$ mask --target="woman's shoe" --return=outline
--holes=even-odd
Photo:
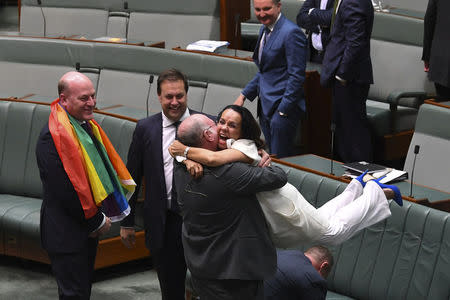
[[[364,177],[368,172],[368,170],[366,170],[366,171],[357,177],[355,179],[359,181],[364,189],[366,182],[364,181]]]
[[[402,197],[400,191],[398,187],[393,185],[387,185],[379,182],[382,178],[372,180],[375,182],[383,189],[389,189],[393,191],[394,192],[394,196],[393,199],[399,206],[403,206],[403,202]]]

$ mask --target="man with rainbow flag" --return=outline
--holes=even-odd
[[[96,104],[95,90],[89,78],[79,72],[68,72],[62,76],[58,83],[59,98],[51,104],[51,111],[48,123],[42,130],[37,143],[36,155],[44,192],[40,226],[42,247],[47,251],[58,286],[59,299],[90,299],[95,259],[99,236],[109,231],[112,222],[121,220],[130,213],[127,198],[134,192],[135,184],[128,171],[103,130],[93,118],[93,111]]]

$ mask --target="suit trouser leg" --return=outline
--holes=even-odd
[[[435,83],[435,85],[436,93],[438,97],[438,101],[449,100],[450,98],[450,87],[447,87],[438,83]]]
[[[58,285],[58,289],[59,299],[89,299],[90,297],[94,270],[94,266],[98,243],[98,239],[93,239],[89,238],[86,246],[80,252],[74,253],[49,253],[49,257],[51,261],[52,270]]]
[[[317,209],[319,213],[321,213],[326,219],[330,219],[339,209],[347,205],[362,195],[363,191],[363,187],[359,181],[355,179],[353,179],[342,193],[327,202],[319,208]]]
[[[185,286],[186,266],[183,249],[181,238],[181,232],[182,220],[181,216],[170,211],[167,211],[164,238],[164,246],[156,253],[152,253],[154,266],[157,272],[158,278],[160,285],[163,300],[172,300],[185,299]]]
[[[365,187],[362,195],[349,204],[336,211],[335,215],[329,218],[330,226],[330,231],[320,238],[319,242],[327,244],[336,245],[341,243],[347,240],[361,230],[385,219],[391,215],[389,204],[383,190],[374,181],[369,181]]]
[[[279,158],[295,155],[295,150],[294,143],[297,132],[300,130],[300,122],[301,114],[298,110],[288,112],[288,117],[281,117],[278,112],[274,113],[270,119],[263,115],[260,115],[259,119],[261,128],[264,135],[266,143],[269,147],[270,154],[275,154]]]
[[[343,162],[366,161],[370,162],[373,158],[373,154],[371,136],[367,119],[366,108],[366,102],[370,84],[358,84],[350,81],[346,86],[341,85],[336,79],[333,89],[333,118],[336,125],[336,147],[339,155]]]

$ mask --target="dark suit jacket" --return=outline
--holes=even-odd
[[[263,50],[261,62],[258,59],[259,46],[264,27],[261,28],[257,44],[253,56],[253,58],[259,69],[259,71],[251,81],[247,84],[242,93],[246,98],[252,101],[256,96],[260,96],[260,101],[262,112],[269,119],[276,110],[286,113],[300,110],[305,112],[305,104],[303,88],[303,84],[305,79],[306,59],[306,37],[299,27],[281,15],[272,32]]]
[[[205,168],[203,177],[197,180],[193,179],[182,164],[177,164],[175,171],[175,178],[179,202],[183,217],[183,224],[182,237],[186,261],[189,269],[194,276],[205,279],[220,279],[261,280],[274,273],[276,266],[276,252],[268,232],[263,213],[255,195],[256,192],[276,189],[284,185],[287,180],[286,174],[279,167],[268,167],[264,168],[254,167],[244,163],[237,162],[214,168]]]
[[[312,265],[311,261],[300,251],[296,250],[277,250],[277,271],[275,275],[264,282],[264,295],[266,300],[318,300],[325,299],[327,291],[326,282]]]
[[[370,41],[373,23],[374,13],[373,6],[370,0],[342,0],[335,17],[334,23],[332,26],[330,38],[323,61],[321,73],[321,84],[324,86],[329,86],[334,82],[335,74],[350,82],[355,82],[361,84],[369,84],[373,83],[373,77],[371,60],[370,55]]]
[[[424,30],[423,51],[422,60],[429,61],[430,65],[429,76],[430,80],[450,88],[450,40],[448,31],[450,27],[450,21],[449,17],[450,11],[450,1],[446,0],[429,0],[429,1],[424,21]]]
[[[36,148],[36,153],[37,161],[43,186],[43,202],[41,208],[41,217],[40,222],[41,240],[43,248],[50,253],[70,253],[77,252],[86,247],[88,243],[88,235],[93,231],[98,228],[103,220],[103,216],[100,210],[91,219],[85,219],[84,213],[79,199],[65,171],[60,158],[58,154],[47,124],[42,130],[39,137]]]
[[[167,193],[164,173],[162,141],[162,113],[159,113],[138,121],[133,136],[132,142],[130,146],[128,154],[127,167],[132,177],[137,184],[136,191],[131,198],[129,202],[131,209],[130,215],[121,222],[121,226],[125,226],[130,227],[134,226],[135,219],[136,201],[138,196],[138,192],[142,185],[142,179],[144,176],[145,184],[145,196],[143,216],[144,221],[146,244],[147,248],[152,252],[156,252],[162,247],[164,235],[166,215],[168,209],[167,204]],[[199,113],[194,111],[190,110],[190,114]]]
[[[297,25],[307,30],[308,34],[309,58],[310,60],[311,52],[318,52],[312,45],[312,32],[317,34],[320,32],[319,25],[322,31],[321,36],[321,40],[324,51],[325,51],[328,41],[330,33],[330,26],[332,15],[334,0],[328,0],[325,10],[321,10],[320,7],[321,0],[306,0],[302,6],[297,16]],[[315,8],[310,15],[309,13],[309,9]]]

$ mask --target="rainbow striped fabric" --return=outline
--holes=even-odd
[[[59,98],[51,103],[51,113],[49,119],[49,129],[65,170],[79,197],[86,219],[93,217],[97,212],[99,206],[103,205],[103,211],[113,222],[121,220],[131,212],[128,204],[128,200],[134,192],[136,185],[123,162],[99,124],[93,119],[89,121],[95,141],[81,126],[78,121],[69,114],[65,110],[59,103]]]

